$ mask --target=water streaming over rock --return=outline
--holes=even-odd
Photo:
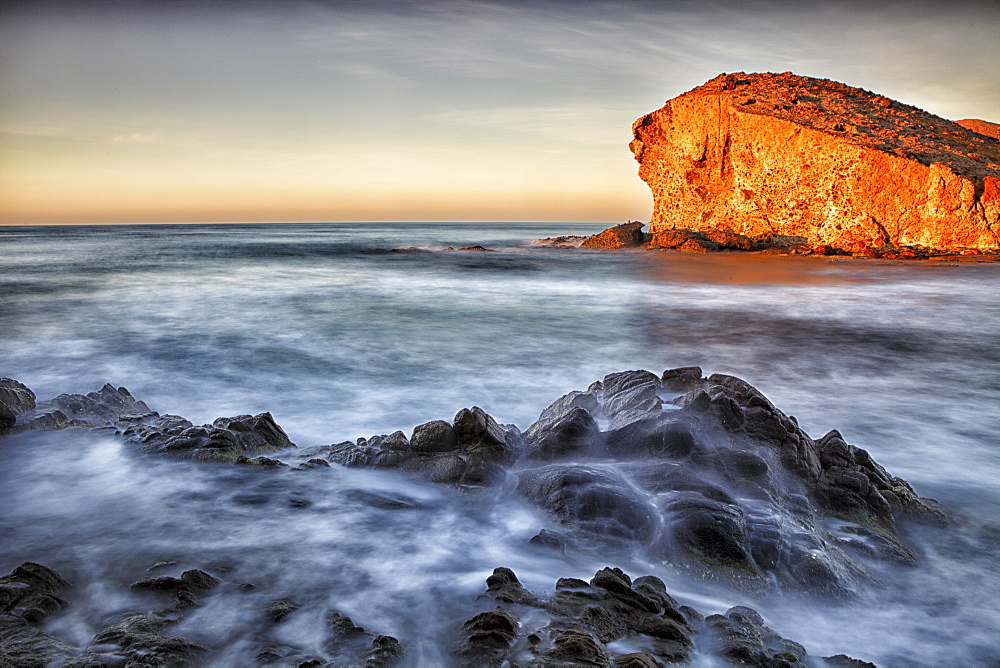
[[[128,587],[138,580],[199,569],[221,579],[169,632],[205,646],[212,665],[243,665],[267,647],[295,647],[304,656],[323,656],[330,644],[328,611],[336,610],[366,629],[400,639],[410,665],[449,664],[462,623],[495,603],[477,599],[494,567],[510,567],[528,590],[551,596],[557,578],[590,578],[605,565],[662,579],[672,597],[707,614],[746,604],[762,613],[767,625],[819,656],[841,653],[887,665],[988,665],[998,660],[995,551],[1000,545],[1000,452],[996,449],[1000,324],[997,265],[839,263],[817,258],[701,257],[529,247],[535,237],[599,232],[599,225],[318,224],[301,225],[0,228],[0,375],[24,381],[41,399],[123,385],[152,409],[207,424],[218,417],[269,412],[299,447],[319,446],[412,428],[475,405],[524,431],[554,399],[619,370],[696,366],[749,380],[815,439],[834,428],[923,495],[938,498],[958,519],[946,529],[904,524],[901,534],[915,550],[916,566],[874,565],[875,586],[862,586],[854,600],[833,602],[780,588],[764,595],[694,578],[646,551],[569,545],[560,550],[529,542],[541,530],[562,531],[558,519],[503,484],[470,492],[393,471],[332,467],[274,470],[168,459],[140,452],[109,431],[34,431],[0,440],[0,572],[29,560],[52,567],[75,586],[60,594],[70,605],[47,620],[44,630],[79,648],[128,612],[153,609],[164,594]],[[695,663],[711,665],[707,649],[695,647]],[[477,244],[496,252],[445,251]],[[295,608],[267,607],[285,599]]]

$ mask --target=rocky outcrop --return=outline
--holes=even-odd
[[[355,442],[347,441],[318,450],[310,450],[310,458],[321,454],[327,461],[349,467],[369,467],[400,470],[418,474],[429,481],[478,486],[491,484],[502,478],[504,466],[512,463],[522,435],[515,425],[501,425],[479,407],[460,410],[451,423],[439,419],[415,427],[409,440],[402,432],[359,439]]]
[[[748,238],[770,233],[801,238],[810,245],[828,245],[850,251],[919,245],[937,249],[992,249],[1000,247],[1000,141],[981,132],[993,124],[977,125],[975,133],[961,125],[876,94],[835,82],[790,74],[724,74],[667,102],[665,106],[635,121],[631,149],[640,165],[639,175],[651,188],[655,206],[649,230],[654,234],[674,229],[711,230],[727,228]]]
[[[586,238],[580,245],[580,247],[604,250],[613,250],[625,247],[634,247],[643,244],[647,239],[642,231],[643,223],[630,221],[605,230],[597,235]]]
[[[679,604],[668,592],[662,580],[653,576],[631,577],[618,568],[603,568],[589,582],[575,578],[559,578],[552,596],[535,595],[523,589],[514,573],[506,568],[497,568],[487,581],[486,596],[500,604],[497,608],[469,619],[462,627],[464,639],[456,653],[462,665],[589,666],[647,668],[668,665],[690,665],[697,645],[731,666],[799,666],[826,665],[874,668],[871,664],[841,655],[822,658],[809,657],[804,647],[769,628],[759,613],[745,606],[732,607],[724,614],[705,616],[691,607]],[[618,653],[610,645],[626,639],[630,652]]]
[[[121,416],[114,424],[127,443],[137,444],[143,452],[169,455],[184,459],[250,462],[266,466],[270,460],[260,457],[253,461],[249,458],[295,446],[269,413],[263,413],[255,416],[245,415],[228,418],[218,418],[210,425],[197,426],[180,416],[166,415],[151,412],[143,415]]]
[[[451,421],[436,420],[416,426],[409,436],[401,431],[324,446],[296,449],[269,413],[218,419],[211,425],[195,426],[180,416],[124,413],[148,408],[124,389],[108,386],[90,395],[63,395],[39,406],[46,411],[58,410],[81,426],[111,428],[142,452],[181,458],[237,462],[265,468],[324,469],[334,465],[399,470],[433,482],[472,488],[490,487],[541,508],[550,520],[531,541],[540,548],[560,550],[626,550],[693,575],[758,595],[779,587],[830,597],[849,597],[873,580],[878,563],[912,564],[916,556],[897,531],[900,520],[944,520],[934,501],[919,498],[905,480],[892,476],[864,450],[849,444],[837,430],[815,440],[750,384],[733,376],[717,374],[704,377],[699,367],[684,367],[657,374],[639,370],[614,373],[554,401],[524,433],[514,425],[501,425],[480,407],[460,410]],[[192,570],[177,578],[152,578],[133,587],[166,591],[191,605],[208,576]],[[287,462],[263,455],[288,449]],[[310,501],[296,497],[288,501],[296,507],[308,506]],[[38,429],[49,424],[35,420],[28,423]]]

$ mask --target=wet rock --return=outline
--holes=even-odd
[[[574,407],[559,417],[550,419],[544,423],[536,422],[535,425],[542,425],[534,430],[530,428],[526,435],[527,450],[525,455],[528,460],[554,461],[592,452],[595,448],[600,430],[597,423],[588,411],[581,407]]]
[[[0,665],[19,666],[44,666],[67,659],[73,654],[71,647],[41,631],[38,627],[47,617],[65,607],[65,602],[57,596],[71,585],[51,569],[36,563],[25,562],[0,579]]]
[[[470,665],[485,666],[501,666],[508,657],[511,645],[516,637],[519,629],[517,620],[505,611],[497,610],[482,613],[465,622],[461,628],[466,638],[458,653],[460,660]]]
[[[611,428],[623,426],[650,413],[655,413],[661,410],[662,402],[658,395],[661,388],[659,377],[647,371],[628,371],[606,375],[602,382],[603,413],[610,419]]]
[[[134,590],[144,590],[168,593],[173,596],[179,609],[188,608],[197,605],[196,593],[207,591],[216,587],[221,581],[213,576],[198,569],[191,569],[183,572],[180,577],[162,576],[142,579],[131,584],[130,588]]]
[[[496,482],[504,476],[502,465],[511,463],[521,443],[521,432],[512,425],[500,425],[480,407],[459,410],[452,424],[439,420],[417,426],[410,441],[401,431],[389,436],[377,436],[367,439],[359,439],[357,443],[345,442],[329,447],[329,461],[349,467],[366,467],[398,469],[419,475],[432,482],[473,486],[487,486]]]
[[[391,636],[379,635],[372,642],[371,648],[364,658],[364,668],[387,668],[398,665],[406,651],[397,639]]]
[[[554,630],[551,649],[543,654],[541,658],[546,665],[569,665],[576,666],[581,665],[606,667],[611,665],[611,656],[593,636],[588,633],[573,629]]]
[[[146,416],[117,420],[117,426],[125,442],[138,445],[143,452],[167,455],[187,459],[223,461],[250,463],[263,466],[272,466],[276,460],[263,459],[253,460],[254,456],[270,453],[295,446],[269,413],[262,413],[255,416],[246,415],[216,419],[211,425],[195,426],[180,416],[152,414]]]
[[[538,605],[538,599],[524,589],[513,571],[504,567],[497,567],[486,580],[487,586],[486,595],[502,602],[530,605]]]
[[[410,443],[411,449],[416,452],[428,453],[447,452],[453,451],[457,448],[458,440],[452,425],[442,420],[438,420],[420,425],[414,428]]]
[[[561,552],[565,550],[567,542],[566,538],[562,534],[545,529],[543,529],[529,540],[529,544],[534,545],[538,547],[556,550]]]
[[[647,239],[642,231],[643,223],[630,221],[605,230],[598,234],[588,238],[581,243],[581,247],[594,249],[609,250],[641,246]]]
[[[673,461],[679,461],[687,459],[700,447],[692,424],[676,414],[662,414],[641,419],[606,434],[606,449],[610,456],[619,459],[665,459]]]
[[[795,667],[808,665],[804,647],[796,642],[783,638],[771,629],[764,625],[764,621],[757,612],[747,607],[737,606],[727,611],[725,615],[710,615],[704,620],[714,636],[714,653],[737,665],[768,667]]]
[[[509,648],[520,648],[521,653],[511,663],[526,659],[527,665],[659,665],[657,661],[686,661],[693,646],[692,636],[694,632],[661,580],[649,575],[633,580],[620,569],[606,568],[597,572],[590,582],[572,578],[562,578],[556,584],[554,596],[547,598],[525,592],[517,585],[519,594],[514,597],[496,599],[505,605],[527,606],[538,611],[523,616],[523,620],[531,620],[529,627],[505,623],[516,619],[503,606],[496,611],[507,615],[505,620],[489,616],[490,626],[501,626],[500,637],[491,637],[488,646],[499,649],[489,656],[496,661],[507,657]],[[616,657],[604,644],[629,637],[634,645],[638,640],[647,647],[646,657],[632,656]],[[516,582],[516,576],[508,569],[497,568],[492,579],[500,573],[505,581]],[[466,629],[475,627],[484,620],[479,616],[467,622]],[[494,585],[489,585],[487,596],[499,589]]]
[[[7,378],[0,378],[0,435],[11,429],[17,421],[17,417],[35,408],[35,395],[28,387],[13,379]]]
[[[673,392],[686,392],[700,386],[702,381],[702,368],[695,366],[683,367],[665,370],[661,376],[660,381],[665,390]]]
[[[637,493],[620,474],[608,470],[580,465],[549,465],[519,473],[517,489],[520,494],[553,515],[565,526],[614,541],[619,540],[649,542],[655,534],[659,525],[657,512],[643,496]]]
[[[123,416],[146,415],[151,412],[148,406],[143,402],[134,398],[125,387],[116,388],[106,383],[99,391],[86,394],[62,394],[36,407],[36,417],[41,418],[47,413],[54,413],[58,411],[61,415],[49,420],[40,419],[33,428],[62,428],[58,426],[69,422],[69,426],[79,426],[80,421],[89,426],[110,426]],[[49,423],[55,426],[48,427]]]
[[[191,666],[200,665],[203,656],[207,650],[204,646],[179,636],[166,635],[165,631],[175,621],[158,614],[136,614],[128,617],[121,622],[104,628],[95,635],[87,651],[80,659],[93,662],[106,661],[111,665],[121,663],[132,666]]]
[[[282,622],[285,618],[295,611],[299,609],[298,605],[288,599],[280,599],[268,603],[264,611],[273,622],[278,623]]]
[[[855,659],[842,654],[822,658],[823,666],[829,666],[832,668],[876,668],[876,664]]]
[[[760,587],[764,586],[765,579],[752,557],[746,521],[739,505],[710,499],[698,492],[688,491],[671,495],[662,505],[667,529],[659,544],[659,556],[670,561],[697,564],[704,569],[704,576],[715,577],[719,576],[731,579],[760,581]]]

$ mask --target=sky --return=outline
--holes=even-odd
[[[770,0],[676,2],[324,1],[18,2],[0,1],[0,224],[285,221],[648,221],[653,202],[628,148],[633,120],[722,72],[789,71],[864,87],[950,119],[977,118],[1000,122],[1000,1],[821,2]]]

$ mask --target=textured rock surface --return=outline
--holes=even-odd
[[[605,250],[612,250],[627,247],[639,246],[645,242],[645,237],[642,231],[643,223],[630,221],[616,226],[586,239],[581,243],[581,247]]]
[[[977,131],[882,96],[832,81],[785,74],[735,74],[724,74],[667,102],[664,107],[636,120],[631,148],[640,165],[639,176],[650,186],[655,201],[650,230],[653,234],[676,228],[707,230],[727,228],[752,238],[768,233],[798,237],[810,245],[827,244],[847,250],[915,245],[941,249],[969,248],[988,249],[1000,246],[1000,142],[982,133],[994,124],[976,124]]]
[[[702,665],[708,657],[694,653],[697,645],[728,665],[780,667],[831,665],[864,667],[873,665],[841,655],[821,659],[809,657],[801,644],[784,638],[765,624],[765,620],[753,609],[743,606],[731,607],[725,614],[706,617],[691,607],[680,605],[667,591],[663,581],[654,576],[631,577],[618,568],[603,568],[589,582],[574,578],[560,578],[551,597],[525,592],[512,570],[498,567],[487,581],[486,596],[501,604],[496,610],[484,612],[468,620],[462,627],[464,639],[456,653],[462,666],[627,666],[636,668],[669,665]],[[625,639],[631,651],[619,654],[611,643]]]

